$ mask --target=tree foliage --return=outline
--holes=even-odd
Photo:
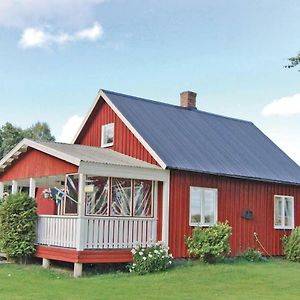
[[[294,56],[295,57],[291,57],[287,60],[289,60],[290,64],[285,66],[285,68],[293,68],[299,65],[300,63],[300,53],[299,51],[298,55]]]
[[[20,142],[23,138],[27,138],[38,141],[54,141],[55,137],[51,133],[50,127],[47,123],[43,122],[38,122],[34,124],[28,128],[23,130],[22,128],[15,126],[8,122],[0,128],[0,158],[7,154],[10,150]]]
[[[35,249],[34,245],[36,236],[36,232],[35,231],[37,218],[36,209],[36,202],[34,198],[30,198],[26,193],[19,193],[15,195],[9,195],[0,205],[0,250],[5,252],[9,257],[16,258],[22,258],[34,253]]]

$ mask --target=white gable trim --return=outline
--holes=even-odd
[[[3,172],[7,166],[11,165],[12,161],[13,161],[18,158],[21,153],[27,151],[29,147],[50,155],[70,163],[79,166],[81,161],[77,158],[67,154],[61,152],[46,146],[34,141],[26,139],[23,139],[20,143],[13,148],[7,155],[0,160],[0,172]]]
[[[75,143],[80,134],[88,120],[91,114],[98,102],[101,97],[102,97],[111,108],[127,127],[134,135],[145,148],[159,164],[163,169],[166,169],[166,165],[153,149],[150,146],[137,131],[123,115],[106,95],[102,90],[100,90],[93,104],[83,122],[72,143]]]

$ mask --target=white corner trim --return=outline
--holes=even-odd
[[[163,161],[157,154],[143,138],[137,131],[123,115],[106,95],[103,90],[100,90],[97,95],[94,102],[84,120],[79,129],[72,142],[74,144],[79,136],[84,127],[88,120],[92,112],[96,106],[100,98],[102,97],[105,101],[111,108],[127,127],[152,156],[159,164],[163,169],[166,169],[166,165]]]
[[[80,165],[80,160],[77,158],[72,156],[43,145],[42,145],[37,142],[27,139],[23,139],[20,143],[13,148],[0,162],[0,171],[6,170],[4,169],[9,165],[10,165],[12,161],[18,157],[16,153],[20,152],[20,149],[24,148],[28,149],[28,147],[38,150],[42,152],[50,155],[78,166]]]

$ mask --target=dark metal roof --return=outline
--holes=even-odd
[[[195,109],[188,109],[177,106],[103,90],[106,95],[123,115],[157,154],[169,169],[177,169],[236,177],[247,178],[286,183],[300,184],[300,167],[279,148],[252,123],[247,121],[226,117],[205,112]]]

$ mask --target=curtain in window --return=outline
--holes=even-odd
[[[112,189],[111,196],[112,194],[111,205],[111,216],[131,216],[132,200],[132,180],[128,179],[117,178],[113,178],[112,181]]]
[[[289,198],[285,198],[285,202],[284,215],[284,225],[287,226],[292,226],[292,203]]]
[[[275,212],[274,216],[275,218],[274,222],[275,226],[281,226],[282,224],[282,205],[283,207],[282,199],[280,198],[274,198],[276,199],[275,202]]]
[[[203,216],[203,223],[208,224],[213,224],[215,219],[215,191],[213,190],[205,189],[204,191]]]
[[[78,196],[79,180],[79,176],[78,174],[74,174],[72,175],[68,175],[66,176],[65,189],[65,214],[77,214]]]
[[[108,206],[109,184],[109,178],[107,177],[87,177],[86,184],[87,189],[86,196],[86,214],[88,215],[92,215],[107,216],[108,214]]]
[[[152,182],[150,181],[135,180],[134,183],[134,215],[140,217],[150,217],[152,214]]]
[[[199,188],[192,188],[190,191],[190,212],[191,218],[190,223],[193,224],[200,224],[201,222],[201,212],[202,194],[202,190]]]

